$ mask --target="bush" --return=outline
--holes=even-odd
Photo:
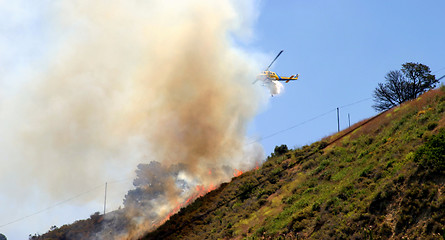
[[[414,161],[418,163],[422,167],[432,170],[434,172],[440,172],[445,170],[445,129],[441,129],[438,134],[434,135],[430,138],[428,140],[425,144],[416,150],[414,157]]]
[[[280,156],[288,152],[289,151],[287,145],[284,144],[280,146],[276,146],[274,150],[274,156]]]
[[[429,123],[427,127],[428,130],[430,131],[435,129],[438,125],[438,123],[434,122],[433,123]]]
[[[325,141],[321,141],[318,147],[318,150],[321,150],[327,147],[328,145],[329,147],[329,143]]]

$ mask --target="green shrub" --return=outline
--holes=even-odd
[[[426,143],[416,150],[414,157],[414,161],[418,163],[421,166],[436,172],[445,171],[445,129],[441,129],[437,134],[430,137]]]
[[[317,174],[324,170],[329,164],[331,162],[328,160],[323,160],[319,165],[313,172],[312,174],[315,175],[313,174]]]
[[[321,150],[325,148],[329,145],[326,141],[322,141],[319,143],[318,150]]]
[[[434,122],[433,123],[429,123],[427,126],[427,129],[430,131],[434,129],[438,126],[438,123]]]
[[[279,167],[276,168],[274,168],[271,172],[272,177],[274,175],[278,175],[282,173],[283,172],[283,168]]]
[[[306,162],[302,164],[302,168],[303,170],[307,170],[312,168],[316,166],[317,162],[315,160],[311,159],[312,160],[306,161]]]
[[[348,185],[343,187],[342,188],[338,194],[337,197],[342,200],[346,200],[351,197],[354,193],[354,186],[352,185]]]
[[[256,234],[258,237],[262,237],[266,231],[265,227],[261,226],[263,227],[258,228],[256,232]]]
[[[274,156],[280,156],[288,152],[289,151],[287,145],[284,144],[280,146],[276,146],[274,150]]]
[[[315,202],[312,206],[311,210],[314,211],[320,211],[321,207],[321,206],[320,202],[316,201],[318,202]]]
[[[368,177],[372,172],[373,167],[371,166],[367,166],[366,168],[362,170],[359,176],[362,177]]]

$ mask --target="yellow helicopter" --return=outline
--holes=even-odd
[[[253,83],[255,83],[260,80],[264,82],[262,83],[269,83],[272,81],[285,81],[285,83],[288,83],[290,81],[298,80],[299,74],[293,75],[289,77],[282,77],[277,74],[277,73],[270,71],[269,70],[272,65],[281,54],[282,54],[283,50],[281,50],[275,58],[266,69],[266,70],[262,72],[258,75],[256,79]]]

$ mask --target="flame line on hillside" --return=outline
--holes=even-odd
[[[217,204],[214,208],[207,211],[203,213],[198,216],[193,216],[190,221],[186,222],[182,225],[176,228],[176,230],[180,230],[189,225],[195,221],[200,219],[205,216],[217,210],[221,207],[228,204],[242,195],[245,192],[241,192],[226,201],[222,201]],[[339,140],[350,134],[357,129],[367,124],[380,116],[384,114],[390,110],[385,110],[387,111],[382,112],[371,118],[370,118],[356,126],[354,126],[349,130],[345,133],[333,140],[327,143],[324,147],[325,148],[333,144]],[[250,188],[246,190],[250,191],[258,187],[262,184],[271,179],[270,177],[267,177]],[[312,151],[312,152],[303,157],[302,160],[306,160],[318,151]],[[171,235],[173,233],[166,233],[160,237],[165,238]],[[291,168],[295,166],[298,162],[293,162],[287,167]],[[277,174],[286,171],[286,169],[282,169],[281,171],[277,172]]]

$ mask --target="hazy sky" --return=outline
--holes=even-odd
[[[440,0],[430,1],[310,1],[296,0],[268,1],[264,0],[259,2],[257,10],[252,12],[245,12],[249,21],[254,20],[253,29],[248,30],[243,39],[235,41],[240,47],[255,54],[262,53],[260,61],[266,67],[280,50],[285,51],[270,69],[283,76],[287,75],[300,74],[300,81],[285,83],[285,90],[281,95],[270,98],[269,102],[260,112],[249,126],[248,135],[252,140],[266,138],[260,141],[267,156],[271,153],[276,145],[285,144],[292,148],[309,144],[337,131],[337,118],[335,109],[340,106],[341,129],[347,127],[350,113],[351,124],[377,114],[372,108],[372,92],[388,71],[399,69],[404,62],[418,62],[428,65],[437,78],[445,74],[445,56],[443,24],[445,23],[445,2]],[[51,34],[38,34],[47,31],[45,23],[45,12],[41,6],[30,1],[19,1],[12,3],[0,0],[0,72],[3,76],[0,80],[8,79],[11,73],[27,76],[32,75],[26,67],[26,61],[32,61],[48,54],[44,49],[53,49]],[[3,214],[10,205],[8,201],[8,192],[20,187],[19,183],[7,185],[0,183],[0,231],[10,239],[26,239],[29,234],[46,232],[53,225],[60,226],[84,218],[97,211],[102,211],[103,186],[99,183],[85,189],[85,192],[75,192],[67,195],[100,199],[94,202],[78,205],[64,198],[56,201],[48,197],[46,201],[21,206],[13,216]],[[0,91],[3,95],[14,94],[16,82],[1,81],[0,86],[9,91]],[[114,187],[131,185],[131,179],[111,179],[120,181],[108,184],[109,191],[113,192]],[[0,161],[0,171],[7,169],[7,161]],[[12,60],[25,62],[23,64],[11,64]],[[117,205],[123,200],[116,196]],[[26,26],[14,23],[27,22]],[[24,68],[13,71],[9,68]],[[19,75],[13,78],[21,80]],[[37,194],[30,191],[29,195]]]

